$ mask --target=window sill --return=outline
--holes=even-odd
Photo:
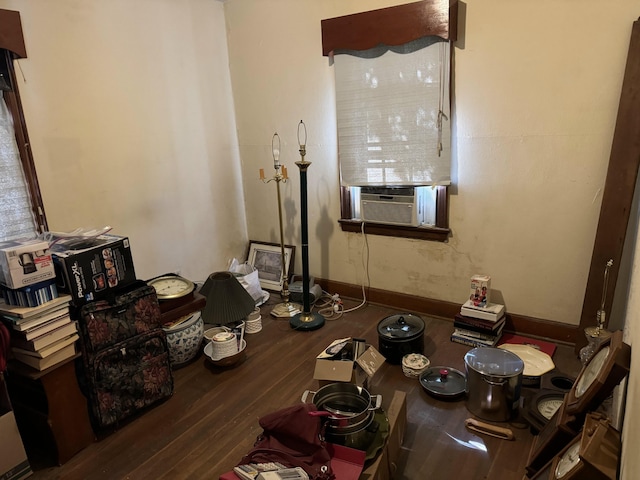
[[[369,223],[364,224],[364,232],[373,235],[377,235],[417,239],[446,242],[450,233],[450,229],[431,226],[416,227]],[[339,219],[342,231],[362,233],[362,222],[358,220],[343,219]]]

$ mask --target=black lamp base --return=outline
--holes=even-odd
[[[306,331],[310,331],[318,329],[322,327],[325,322],[325,318],[321,315],[317,313],[311,312],[307,313],[301,312],[292,317],[289,323],[291,327],[296,330]]]

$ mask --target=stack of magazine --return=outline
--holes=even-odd
[[[454,331],[449,339],[454,342],[474,347],[479,347],[483,346],[492,347],[496,346],[500,340],[505,323],[505,310],[504,305],[491,303],[484,307],[475,306],[471,300],[462,305],[460,313],[455,315],[454,322]]]
[[[309,480],[309,477],[303,469],[298,467],[289,468],[277,462],[271,462],[269,463],[251,463],[234,467],[234,472],[241,480]]]
[[[13,357],[17,360],[37,370],[44,370],[74,356],[76,352],[76,341],[78,340],[77,325],[70,317],[69,306],[71,299],[70,295],[64,295],[35,307],[20,307],[0,302],[0,318],[10,330],[10,340]]]

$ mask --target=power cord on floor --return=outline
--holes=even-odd
[[[365,222],[361,223],[361,232],[363,235],[363,246],[361,254],[362,264],[366,281],[362,283],[362,299],[361,303],[354,307],[348,309],[344,309],[344,305],[338,294],[331,294],[323,290],[322,295],[315,303],[315,307],[318,313],[328,320],[336,320],[342,317],[346,313],[352,312],[366,305],[367,301],[366,294],[366,287],[370,283],[368,266],[369,252],[368,241],[364,229]]]
[[[325,291],[324,290],[322,295],[315,305],[318,313],[328,320],[336,320],[342,317],[344,310],[344,306],[338,294],[331,294]]]

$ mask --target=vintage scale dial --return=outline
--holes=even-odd
[[[542,399],[537,403],[536,407],[538,411],[545,419],[550,420],[562,404],[564,396],[560,395],[561,396],[553,396],[546,398]]]
[[[551,389],[542,389],[526,403],[526,407],[523,413],[531,428],[534,433],[539,432],[551,419],[562,404],[566,393],[559,390]]]

